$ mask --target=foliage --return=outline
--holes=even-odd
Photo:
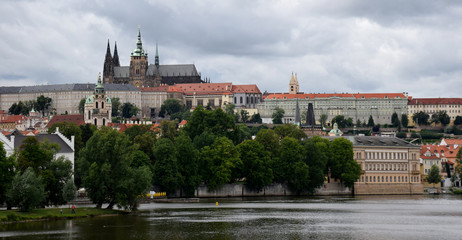
[[[274,110],[274,111],[272,115],[272,120],[273,124],[282,124],[282,119],[284,116],[285,112],[282,108],[276,107]]]
[[[232,134],[232,132],[235,128],[235,121],[232,116],[226,113],[220,108],[213,111],[205,110],[202,106],[198,106],[194,111],[188,122],[188,124],[183,128],[187,135],[196,142],[195,137],[200,135],[207,131],[212,134],[216,136],[225,136],[230,137]]]
[[[328,116],[325,114],[321,114],[319,120],[322,127],[323,125],[323,128],[326,124],[326,123]]]
[[[19,101],[19,103],[13,103],[8,110],[8,113],[12,115],[29,115],[29,113],[31,109],[26,106],[22,101]]]
[[[186,135],[182,135],[175,139],[176,152],[176,156],[181,177],[179,184],[180,187],[183,191],[186,197],[194,197],[196,188],[199,186],[200,181],[199,168],[199,150],[195,149],[193,144],[190,138]]]
[[[373,133],[374,131],[375,133],[380,132],[380,124],[376,125],[372,128]]]
[[[280,139],[282,139],[286,137],[291,137],[295,139],[299,140],[303,139],[307,137],[303,130],[300,129],[297,125],[291,124],[283,124],[278,126],[277,125],[274,129],[274,132],[279,135]]]
[[[304,147],[300,144],[298,140],[290,137],[285,137],[287,138],[282,139],[280,147],[280,153],[279,158],[273,158],[272,165],[273,172],[274,174],[274,178],[276,182],[288,182],[292,182],[297,181],[291,177],[293,177],[292,173],[294,172],[295,168],[295,163],[303,160],[305,156],[305,151]]]
[[[421,111],[417,113],[415,113],[412,117],[413,120],[416,124],[421,125],[428,125],[429,115],[422,111]]]
[[[79,102],[78,109],[80,114],[83,114],[85,110],[85,106],[86,98],[82,98]]]
[[[330,143],[329,140],[321,138],[318,135],[304,141],[304,146],[306,150],[306,154],[304,162],[308,165],[309,169],[309,181],[307,186],[305,190],[311,193],[314,193],[315,189],[323,185],[325,178],[325,171],[329,158],[328,147]]]
[[[167,138],[173,141],[176,136],[178,136],[177,126],[177,122],[175,121],[170,121],[164,120],[161,122],[160,131],[161,129],[161,134],[160,134],[162,138]]]
[[[37,98],[36,103],[37,101],[37,110],[41,112],[43,117],[45,111],[48,109],[51,104],[52,100],[51,98],[41,95]]]
[[[70,208],[43,208],[30,210],[29,212],[19,212],[16,210],[0,211],[0,222],[13,222],[17,221],[38,220],[47,220],[66,219],[77,218],[98,216],[102,215],[117,214],[125,214],[125,211],[117,210],[97,209],[95,208],[79,207],[75,213],[72,213]]]
[[[182,113],[185,109],[178,99],[172,99],[174,98],[165,100],[161,106],[161,109],[158,116],[163,118],[167,116],[172,116],[177,113]]]
[[[238,144],[244,141],[252,138],[252,135],[250,129],[244,124],[238,124],[235,129],[233,137],[233,142]]]
[[[269,152],[271,157],[273,158],[279,156],[279,136],[271,129],[261,129],[257,134],[255,140],[262,144],[264,146],[265,150]]]
[[[405,132],[398,132],[396,135],[396,137],[401,138],[406,138],[406,136],[407,136]]]
[[[345,119],[343,115],[339,115],[335,117],[331,120],[332,124],[336,122],[339,128],[352,127],[353,125],[353,120],[351,118]]]
[[[427,182],[434,185],[435,184],[439,184],[442,180],[442,176],[440,175],[440,171],[439,167],[435,164],[430,168],[430,170],[426,178]]]
[[[401,119],[401,125],[406,128],[408,127],[409,122],[407,114],[402,114]]]
[[[69,202],[75,199],[76,195],[77,188],[76,187],[74,183],[73,179],[69,179],[64,185],[62,192],[62,196],[65,202]]]
[[[431,131],[427,130],[423,130],[420,133],[420,137],[421,135],[422,139],[439,139],[443,137],[443,134],[442,133],[438,133]]]
[[[440,123],[444,126],[448,125],[450,122],[450,118],[446,111],[439,111],[437,114],[437,116],[439,120]]]
[[[218,137],[211,146],[205,146],[201,151],[200,169],[202,178],[208,185],[209,190],[215,190],[223,186],[224,184],[232,182],[235,178],[240,177],[238,173],[242,170],[242,162],[239,156],[239,152],[237,149],[229,139],[225,137]]]
[[[373,127],[375,124],[372,116],[371,114],[368,120],[367,127]]]
[[[361,169],[359,165],[353,158],[353,147],[352,143],[348,140],[344,138],[336,138],[331,142],[330,147],[331,156],[328,166],[332,177],[341,181],[348,187],[352,187],[354,183],[360,176]]]
[[[117,97],[113,97],[115,98],[111,98],[112,109],[111,114],[112,117],[118,117],[120,114],[120,110],[121,106],[120,99]]]
[[[139,110],[136,106],[129,102],[127,102],[123,104],[121,108],[122,110],[122,117],[127,118],[131,118],[132,116],[136,116],[138,114]]]
[[[77,161],[77,167],[82,176],[83,184],[87,191],[88,196],[100,209],[103,203],[109,203],[108,208],[112,208],[116,204],[122,207],[132,209],[136,209],[136,199],[138,195],[144,193],[150,185],[152,176],[149,168],[145,166],[137,167],[132,165],[133,160],[132,152],[134,149],[126,135],[122,134],[115,130],[107,129],[103,129],[95,133],[88,141],[85,147],[81,151],[80,156]]]
[[[6,156],[6,152],[5,150],[2,142],[0,142],[0,205],[1,205],[7,200],[6,195],[7,191],[11,188],[11,183],[16,173],[15,168],[16,168],[16,164],[14,160],[14,156],[12,157],[8,157]],[[11,205],[7,202],[8,208]]]
[[[56,132],[56,128],[59,128],[59,132],[64,135],[64,136],[70,140],[72,136],[74,136],[75,146],[75,151],[78,153],[83,146],[82,136],[82,132],[81,128],[74,123],[70,122],[57,122],[59,123],[55,123],[48,129],[48,133],[54,133]]]
[[[174,144],[169,138],[163,138],[158,140],[155,144],[154,149],[154,154],[155,162],[154,166],[153,183],[161,187],[161,189],[169,194],[173,193],[177,190],[180,185],[180,180],[181,176],[178,170],[177,155],[176,149]]]
[[[239,118],[239,116],[236,112],[235,114],[235,105],[233,104],[227,104],[225,107],[225,112],[234,119],[234,120],[236,123]]]
[[[250,123],[257,123],[261,124],[262,122],[262,121],[261,117],[259,113],[255,113],[251,116]]]
[[[401,123],[398,117],[398,115],[395,111],[392,115],[391,120],[392,125],[395,127],[401,126],[400,125]]]
[[[22,175],[20,172],[17,173],[12,182],[12,187],[8,190],[7,195],[8,199],[13,205],[18,207],[22,211],[29,211],[34,208],[41,207],[46,196],[44,188],[41,177],[37,177],[32,168],[27,168]]]
[[[245,123],[249,120],[249,112],[247,110],[243,109],[240,111],[241,120],[244,124]]]
[[[244,178],[245,176],[245,184],[251,188],[260,191],[266,186],[272,183],[273,177],[273,173],[270,167],[270,160],[269,152],[265,150],[263,145],[257,141],[253,140],[248,140],[243,142],[237,146],[240,153],[240,157],[242,160],[243,165],[242,172]]]
[[[45,169],[41,171],[40,175],[45,186],[46,196],[45,203],[52,205],[59,205],[67,203],[63,196],[63,190],[65,183],[72,180],[72,163],[68,160],[63,157],[51,161]]]

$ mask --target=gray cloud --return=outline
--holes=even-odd
[[[204,77],[210,77],[213,82],[232,82],[238,84],[256,83],[262,91],[278,92],[287,91],[291,72],[297,72],[302,92],[407,92],[414,97],[460,97],[462,54],[461,46],[462,12],[462,3],[455,1],[360,1],[355,0],[327,3],[320,1],[224,1],[205,0],[201,1],[182,0],[174,1],[149,0],[143,1],[76,0],[70,1],[18,1],[6,0],[0,10],[0,85],[87,82],[93,82],[102,68],[108,38],[112,49],[116,40],[122,65],[128,65],[131,50],[135,47],[137,26],[141,25],[143,43],[153,63],[156,43],[158,41],[161,64],[194,63]]]

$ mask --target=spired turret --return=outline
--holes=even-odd
[[[101,76],[99,73],[97,84],[95,85],[94,94],[88,97],[85,102],[84,113],[84,117],[85,123],[93,124],[99,127],[108,125],[108,123],[111,123],[112,106],[112,102],[110,98],[105,95],[104,87],[101,81]]]
[[[295,78],[293,73],[292,72],[292,74],[289,85],[289,93],[291,94],[295,94],[299,92],[299,85],[297,77],[297,74],[295,74]]]
[[[103,79],[105,83],[112,83],[114,80],[114,60],[111,54],[109,41],[108,39],[107,48],[103,71]],[[117,57],[117,62],[118,60],[118,55]]]

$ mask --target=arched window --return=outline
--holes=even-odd
[[[88,119],[91,119],[91,111],[89,109],[88,114]]]
[[[98,102],[96,102],[96,108],[98,108]]]
[[[103,121],[102,125],[105,126],[105,121],[106,121],[103,117]]]
[[[237,99],[238,98],[234,97],[234,103],[237,103]]]
[[[101,108],[105,109],[104,108],[104,102],[101,103]]]
[[[95,117],[94,121],[94,125],[97,125],[97,119]]]

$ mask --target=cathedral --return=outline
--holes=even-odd
[[[132,51],[130,59],[130,66],[120,66],[119,58],[116,44],[114,47],[114,53],[112,56],[108,40],[108,42],[104,65],[103,72],[103,83],[130,84],[139,87],[156,87],[162,85],[173,85],[179,83],[202,83],[201,76],[197,71],[194,64],[162,65],[159,64],[158,48],[156,43],[156,48],[155,63],[148,64],[148,53],[143,49],[142,45],[140,28],[138,32],[138,37],[135,50]]]

